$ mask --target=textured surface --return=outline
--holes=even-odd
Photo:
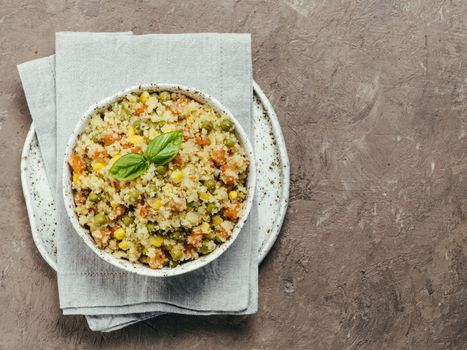
[[[136,1],[14,1],[0,0],[0,187],[2,242],[0,249],[0,304],[3,320],[0,324],[0,349],[83,349],[94,348],[113,349],[142,348],[243,349],[467,349],[467,170],[467,72],[467,4],[463,1],[410,0],[406,1],[245,1]],[[248,318],[167,316],[108,335],[95,334],[87,330],[83,317],[62,317],[58,308],[55,275],[34,249],[19,181],[20,152],[30,120],[15,64],[53,53],[55,30],[125,31],[144,32],[232,31],[253,33],[254,77],[272,101],[282,125],[292,165],[290,206],[281,237],[260,270],[260,309],[257,315]]]

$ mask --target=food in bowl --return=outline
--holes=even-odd
[[[128,94],[107,107],[94,112],[89,118],[87,125],[78,137],[68,161],[70,168],[75,212],[80,226],[88,231],[96,246],[117,258],[147,265],[152,269],[176,266],[211,253],[230,238],[237,222],[242,217],[248,193],[247,183],[250,160],[235,129],[233,121],[226,115],[220,113],[207,103],[200,102],[180,92],[146,91]]]

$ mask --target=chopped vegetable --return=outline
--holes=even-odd
[[[231,130],[233,126],[233,124],[229,119],[225,119],[221,121],[220,126],[222,130],[226,132]]]
[[[129,242],[126,240],[122,240],[119,244],[118,242],[118,247],[123,250],[125,250],[125,251],[129,249]]]
[[[174,183],[180,183],[182,181],[184,176],[182,171],[180,170],[174,170],[171,175],[171,178]]]
[[[157,247],[161,247],[163,245],[164,241],[163,237],[159,236],[151,236],[149,239],[149,243],[154,246]]]
[[[93,192],[91,192],[88,197],[89,201],[94,202],[94,203],[99,201],[100,200],[100,196],[97,194]]]
[[[159,210],[161,208],[161,204],[162,202],[160,198],[150,198],[152,199],[148,199],[148,203],[151,207],[151,208],[155,210]]]
[[[146,103],[149,99],[150,96],[148,92],[147,91],[143,91],[140,96],[139,99],[142,103]]]
[[[96,214],[94,217],[94,224],[97,226],[101,226],[107,223],[107,217],[103,214]]]
[[[125,226],[129,226],[130,225],[134,222],[134,218],[128,215],[125,215],[122,219],[122,221]]]
[[[113,235],[115,239],[119,240],[123,240],[125,237],[125,230],[123,228],[119,228],[116,230],[115,231]]]

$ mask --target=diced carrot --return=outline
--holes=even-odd
[[[146,108],[146,106],[138,108],[137,108],[134,113],[134,115],[139,116],[145,112]]]
[[[222,168],[222,174],[220,178],[225,184],[230,186],[234,184],[235,184],[236,181],[238,177],[237,170],[234,166],[227,165],[223,165]]]
[[[229,206],[225,208],[224,207],[223,214],[224,216],[232,220],[236,220],[237,219],[239,215],[240,203],[238,202],[234,202]]]
[[[107,228],[100,228],[100,229],[93,232],[92,231],[92,235],[98,247],[102,248],[106,246],[111,237],[112,233],[111,229]]]
[[[148,257],[147,260],[149,267],[153,269],[159,269],[163,267],[167,262],[168,260],[163,250],[161,249],[157,249],[154,257]]]
[[[179,155],[181,154],[177,154],[177,156],[173,159],[173,163],[176,164],[174,165],[180,168],[183,167],[184,163],[183,158]]]
[[[112,133],[107,133],[102,136],[102,139],[105,145],[108,146],[112,144],[116,141],[120,139],[121,139],[121,135],[119,135]]]
[[[75,153],[73,154],[72,154],[70,158],[69,163],[73,170],[73,171],[77,173],[81,173],[85,171],[86,169],[86,165],[85,161],[77,154]]]
[[[180,108],[176,104],[172,104],[168,106],[168,107],[172,114],[177,116],[181,114]]]
[[[120,205],[116,208],[116,212],[118,216],[123,216],[126,212],[126,207],[122,205]]]
[[[200,247],[202,243],[203,233],[200,231],[193,231],[187,238],[187,243],[195,247]]]
[[[142,217],[146,217],[149,213],[149,208],[148,206],[144,206],[140,208],[140,216]]]
[[[93,152],[91,156],[93,160],[94,159],[103,158],[107,158],[108,155],[106,151],[104,150],[101,150]]]
[[[201,135],[196,137],[195,138],[195,143],[201,146],[207,145],[211,144],[211,142],[210,138],[206,135]]]
[[[226,153],[224,149],[219,149],[221,150],[215,150],[211,152],[211,158],[217,166],[220,166],[225,164],[226,162]]]

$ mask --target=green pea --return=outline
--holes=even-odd
[[[199,250],[201,254],[206,254],[210,253],[213,249],[212,248],[212,244],[213,242],[209,240],[203,240],[202,245]]]
[[[140,120],[136,120],[132,125],[136,132],[137,131],[139,134],[142,130],[141,128],[142,124],[142,121]]]
[[[213,213],[217,211],[216,205],[212,203],[209,203],[206,208],[207,211],[212,214]]]
[[[176,245],[175,247],[174,245],[170,251],[170,254],[173,260],[178,261],[182,259],[184,254],[183,251],[183,250],[180,246]]]
[[[226,119],[225,119],[221,121],[220,126],[222,130],[226,132],[231,130],[233,126],[233,124],[230,120]]]
[[[155,231],[156,229],[156,225],[154,223],[150,222],[146,225],[146,226],[149,233],[151,233]]]
[[[207,120],[203,120],[202,122],[201,120],[201,127],[207,131],[208,132],[210,132],[213,128],[213,124],[212,122]]]
[[[159,99],[162,101],[166,101],[170,100],[170,93],[166,91],[164,91],[159,94]]]
[[[173,268],[179,265],[180,263],[178,261],[170,260],[169,263],[169,267],[172,268]]]
[[[156,167],[156,172],[161,175],[164,175],[167,171],[167,166],[161,165],[160,165]]]
[[[172,238],[176,240],[180,240],[183,236],[182,232],[177,230],[178,231],[174,231],[172,234]]]
[[[131,198],[131,199],[136,200],[138,200],[140,195],[140,192],[137,190],[133,190],[129,192],[129,194]]]
[[[187,211],[197,211],[197,209],[201,204],[200,202],[196,201],[197,202],[188,203],[187,206]]]
[[[94,217],[94,222],[96,226],[101,226],[107,223],[107,217],[103,214],[96,214]]]
[[[100,196],[97,194],[93,192],[91,192],[88,197],[89,201],[94,202],[94,203],[99,201],[100,200]]]
[[[122,221],[125,226],[129,226],[130,225],[134,222],[134,218],[128,215],[124,215],[126,216],[123,216]]]
[[[102,141],[101,137],[97,135],[95,136],[93,136],[92,139],[93,142],[96,143],[100,144]]]
[[[148,186],[150,190],[150,191],[154,192],[157,192],[158,190],[158,186],[156,184],[152,183],[148,185]]]
[[[234,146],[235,145],[235,141],[231,139],[226,139],[224,142],[225,145],[230,148]]]
[[[216,186],[216,181],[214,179],[210,179],[205,181],[204,180],[204,184],[210,192],[213,192],[215,190]]]

